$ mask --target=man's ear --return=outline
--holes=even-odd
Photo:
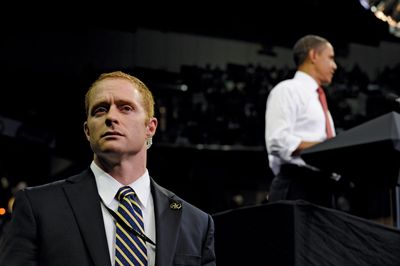
[[[151,137],[155,134],[158,122],[156,118],[152,117],[148,122],[146,128],[146,133],[147,137]]]
[[[83,125],[84,131],[85,134],[87,139],[90,140],[90,133],[87,123],[87,121],[85,121]]]
[[[310,50],[308,54],[309,60],[313,63],[315,62],[317,55],[317,51],[314,49],[310,49]]]

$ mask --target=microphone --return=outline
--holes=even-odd
[[[384,96],[385,99],[393,103],[393,102],[397,104],[400,104],[400,96],[392,92],[388,92],[390,93],[386,93]]]
[[[400,112],[400,96],[395,93],[391,92],[387,92],[389,93],[384,94],[384,96],[383,96],[385,100],[386,101],[391,104],[391,107],[393,111],[395,111]]]

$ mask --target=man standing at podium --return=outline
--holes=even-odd
[[[327,175],[308,165],[300,158],[300,152],[305,149],[335,136],[333,120],[327,108],[326,100],[323,87],[330,84],[337,66],[334,59],[334,49],[330,42],[320,36],[312,35],[306,35],[298,40],[293,47],[293,55],[297,70],[293,78],[282,81],[275,86],[270,93],[267,100],[265,137],[270,167],[275,176],[270,187],[269,202],[280,200],[291,200],[302,199],[322,206],[333,207],[333,195],[331,189],[333,180]]]

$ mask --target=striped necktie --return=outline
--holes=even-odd
[[[127,231],[118,221],[116,224],[116,240],[115,261],[115,265],[147,265],[147,256],[146,245],[144,241],[131,232]],[[130,227],[143,234],[144,234],[144,224],[141,210],[137,201],[136,202],[137,196],[133,189],[128,186],[121,187],[115,197],[120,202],[118,208],[117,215]]]
[[[319,97],[324,113],[325,118],[325,122],[327,138],[328,139],[332,138],[334,136],[333,134],[333,130],[330,122],[328,112],[329,114],[328,107],[326,97],[324,90],[320,87],[317,90]]]

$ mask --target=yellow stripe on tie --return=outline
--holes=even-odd
[[[147,259],[147,255],[145,254],[144,253],[141,247],[139,247],[135,240],[122,228],[122,226],[117,223],[117,225],[124,234],[135,246],[139,251],[142,255],[144,257]],[[140,238],[137,238],[143,246],[144,249],[146,246],[145,242]],[[126,244],[121,237],[117,235],[118,238],[125,244]],[[129,247],[128,249],[131,251],[131,250]]]
[[[135,196],[136,194],[133,189],[128,186],[120,188],[115,197],[119,202],[117,214],[120,219],[116,223],[116,245],[115,254],[116,256],[115,263],[125,263],[124,259],[131,265],[136,265],[147,266],[148,264],[147,249],[145,241],[133,231],[137,229],[140,233],[144,234],[144,221],[139,204],[135,200]]]

